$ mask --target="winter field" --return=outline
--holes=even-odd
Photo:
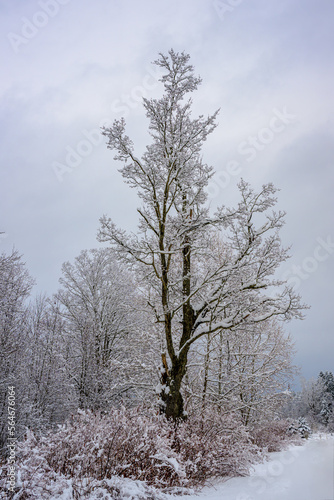
[[[218,483],[214,486],[204,488],[200,494],[184,497],[190,500],[322,500],[334,500],[334,436],[324,435],[318,435],[311,438],[302,446],[291,446],[285,451],[270,454],[270,459],[264,463],[255,465],[249,477],[233,478],[220,484]],[[168,498],[177,498],[173,495]]]

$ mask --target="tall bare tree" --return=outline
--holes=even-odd
[[[111,243],[127,263],[136,267],[147,294],[147,301],[162,329],[165,349],[162,353],[161,407],[167,416],[177,420],[184,416],[183,400],[181,386],[186,370],[189,348],[201,337],[251,321],[256,323],[277,315],[286,319],[300,316],[301,305],[298,298],[289,287],[278,288],[283,284],[273,279],[276,267],[287,258],[287,251],[281,248],[278,232],[283,223],[284,213],[269,212],[276,200],[274,187],[269,183],[257,194],[244,182],[240,183],[241,201],[235,210],[220,209],[212,217],[206,205],[207,196],[205,189],[214,170],[202,162],[201,149],[209,134],[215,129],[217,112],[207,117],[191,118],[191,99],[186,99],[186,95],[196,90],[201,81],[194,73],[193,67],[189,63],[189,55],[171,50],[167,55],[161,54],[155,64],[164,71],[161,81],[164,87],[164,95],[159,99],[143,99],[143,105],[150,122],[149,129],[152,141],[140,159],[136,156],[132,142],[125,132],[125,119],[116,120],[112,127],[102,130],[108,140],[108,148],[116,151],[115,158],[125,164],[120,170],[127,184],[136,189],[143,205],[137,210],[140,218],[139,233],[132,236],[117,228],[111,219],[103,216],[98,240]],[[213,230],[224,230],[230,245],[229,257],[222,263],[217,261],[215,267],[208,246]],[[272,286],[277,288],[277,293],[271,293]]]

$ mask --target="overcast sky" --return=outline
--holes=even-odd
[[[1,85],[1,219],[0,252],[9,253],[14,246],[23,254],[29,270],[37,283],[34,291],[51,294],[57,290],[61,264],[74,259],[82,250],[100,246],[96,239],[100,217],[106,212],[120,227],[136,231],[138,200],[134,191],[124,184],[117,165],[99,133],[101,125],[110,123],[116,118],[125,117],[139,155],[147,143],[147,121],[141,105],[141,97],[160,97],[161,87],[153,61],[171,48],[189,53],[193,64],[204,81],[194,98],[194,114],[208,114],[220,108],[219,125],[204,147],[204,160],[215,168],[216,175],[209,187],[211,206],[236,204],[238,199],[237,184],[242,177],[258,189],[263,183],[272,182],[280,189],[278,208],[287,212],[282,238],[285,245],[291,245],[291,258],[281,270],[311,307],[304,321],[293,321],[287,325],[298,350],[295,360],[306,378],[317,376],[320,370],[334,371],[333,291],[334,265],[333,189],[334,185],[334,106],[333,93],[334,3],[330,0],[171,0],[167,1],[147,0],[99,0],[95,2],[84,0],[0,0],[2,74]]]

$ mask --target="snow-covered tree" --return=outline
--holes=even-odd
[[[7,431],[7,410],[8,406],[7,402],[8,386],[15,386],[17,407],[16,420],[18,426],[17,431],[20,427],[20,396],[25,390],[23,386],[18,383],[26,344],[25,333],[25,326],[27,311],[27,300],[29,296],[33,285],[33,281],[28,272],[20,254],[14,249],[10,255],[0,254],[0,423],[0,448],[3,445]]]
[[[22,360],[21,371],[21,382],[26,386],[20,405],[23,413],[22,417],[24,424],[34,431],[41,431],[47,428],[63,422],[68,416],[70,412],[76,411],[76,399],[72,384],[67,375],[64,361],[66,345],[64,341],[65,325],[58,309],[45,295],[36,297],[34,301],[29,304],[25,329],[26,346]]]
[[[334,377],[333,373],[328,371],[324,372],[321,371],[319,374],[319,379],[323,381],[324,385],[325,392],[328,393],[329,397],[334,401]]]
[[[113,221],[105,216],[101,220],[99,240],[112,243],[125,262],[135,267],[142,280],[148,303],[154,313],[164,338],[164,351],[162,355],[162,376],[161,407],[168,417],[176,419],[184,417],[184,407],[181,387],[186,371],[189,351],[194,343],[204,336],[235,328],[248,322],[255,324],[276,316],[286,319],[300,317],[301,304],[292,289],[272,278],[279,264],[287,258],[287,251],[281,247],[278,232],[283,223],[283,212],[270,212],[275,203],[275,189],[272,184],[265,185],[259,192],[255,192],[243,180],[239,185],[241,200],[236,210],[221,208],[212,216],[206,205],[207,195],[205,189],[214,170],[202,161],[201,149],[209,134],[215,129],[217,112],[207,117],[191,118],[191,99],[186,99],[186,95],[196,90],[202,80],[196,77],[188,55],[171,51],[166,55],[161,54],[155,64],[164,71],[161,81],[164,86],[164,95],[159,99],[142,99],[150,123],[148,129],[153,140],[140,159],[135,153],[133,143],[126,134],[124,119],[116,120],[112,127],[102,130],[108,140],[108,148],[116,151],[115,158],[125,164],[120,170],[127,184],[137,189],[143,205],[137,210],[140,218],[139,234],[130,236],[116,227]],[[211,237],[217,230],[224,231],[229,250],[224,262],[215,261],[208,248]]]
[[[301,391],[294,393],[293,398],[284,410],[284,415],[296,418],[300,417],[307,419],[313,427],[331,430],[334,426],[334,419],[333,374],[330,372],[320,373],[317,379],[311,379],[307,381],[303,380]]]
[[[324,372],[321,371],[318,378],[319,384],[322,384],[322,388],[321,407],[319,415],[321,422],[327,426],[332,423],[333,419],[334,411],[334,378],[333,373],[328,371]]]
[[[149,368],[149,362],[144,366],[141,340],[139,335],[141,320],[134,284],[128,272],[118,263],[109,249],[98,249],[100,250],[82,251],[73,264],[66,262],[62,268],[62,276],[59,281],[62,287],[55,297],[61,307],[61,314],[65,321],[64,343],[66,347],[64,364],[78,396],[78,404],[80,408],[107,409],[113,401],[126,396],[133,390],[135,379],[138,387],[145,387],[145,374]],[[151,348],[146,346],[146,352]]]
[[[322,400],[321,405],[321,409],[319,415],[321,419],[322,423],[324,423],[327,427],[330,418],[332,414],[332,403],[329,399],[324,397]]]
[[[242,326],[230,331],[222,331],[217,335],[213,336],[209,335],[197,346],[196,352],[191,358],[188,369],[189,373],[188,381],[192,383],[192,406],[196,406],[196,400],[201,402],[202,411],[208,405],[214,405],[223,411],[236,410],[240,412],[243,423],[247,425],[269,418],[273,418],[286,399],[289,381],[296,370],[291,362],[294,351],[292,342],[277,322],[268,320],[257,324]]]
[[[297,417],[307,417],[309,421],[313,424],[319,423],[319,417],[321,410],[324,391],[324,386],[323,381],[319,379],[312,379],[307,381],[303,380],[302,386],[302,390],[296,396],[296,405],[297,407],[295,412]]]
[[[297,428],[299,433],[302,438],[308,438],[312,431],[307,421],[304,417],[299,417],[297,424]]]

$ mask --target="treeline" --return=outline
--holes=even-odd
[[[0,464],[5,474],[0,484],[7,490],[6,466],[7,420],[9,386],[14,386],[16,402],[16,466],[20,479],[10,491],[19,498],[58,498],[66,491],[69,498],[88,498],[92,492],[102,491],[113,499],[127,496],[127,484],[118,479],[141,480],[142,496],[137,492],[135,498],[163,498],[163,492],[179,493],[204,484],[208,478],[246,474],[251,463],[262,458],[265,451],[276,451],[297,435],[291,431],[291,422],[283,418],[282,409],[291,396],[286,389],[295,369],[292,364],[293,345],[280,326],[271,320],[252,327],[226,330],[202,338],[189,355],[186,376],[182,387],[188,419],[176,425],[162,416],[160,397],[164,374],[161,365],[162,340],[155,322],[147,311],[139,279],[119,262],[114,252],[108,249],[82,251],[74,262],[63,264],[59,291],[51,297],[32,297],[33,282],[20,255],[15,251],[0,256],[0,269],[1,415],[1,445],[5,461]]]
[[[74,262],[63,264],[59,291],[51,297],[39,296],[32,298],[33,281],[18,251],[0,255],[0,334],[1,356],[0,375],[1,387],[1,448],[5,445],[7,437],[7,399],[9,386],[15,386],[17,411],[16,418],[18,435],[23,437],[26,427],[39,433],[62,423],[79,409],[106,412],[121,405],[132,407],[146,402],[148,406],[159,408],[162,378],[161,367],[162,342],[159,330],[147,309],[140,292],[140,283],[117,259],[109,248],[81,252]],[[290,379],[295,370],[292,362],[293,344],[277,322],[268,321],[249,328],[238,328],[203,337],[191,351],[182,389],[188,414],[203,414],[211,407],[222,413],[237,412],[243,424],[251,426],[275,417],[288,397],[286,391]]]
[[[73,265],[67,263],[63,266],[61,282],[63,287],[53,297],[39,296],[31,298],[33,282],[18,251],[0,257],[0,332],[1,360],[0,370],[1,410],[1,448],[5,445],[7,437],[7,399],[9,386],[15,386],[16,400],[16,424],[18,436],[23,436],[25,427],[40,432],[63,422],[79,408],[106,411],[121,401],[135,404],[145,399],[147,393],[153,393],[152,381],[157,378],[154,373],[153,350],[155,346],[147,338],[149,334],[144,331],[145,318],[139,311],[140,307],[135,288],[128,273],[114,262],[107,250],[96,251],[82,252]]]
[[[328,432],[334,432],[334,377],[332,372],[328,371],[322,372],[321,370],[317,379],[303,380],[301,391],[291,393],[291,398],[289,398],[287,405],[284,411],[285,415],[295,419],[302,419],[308,423],[312,429]]]

